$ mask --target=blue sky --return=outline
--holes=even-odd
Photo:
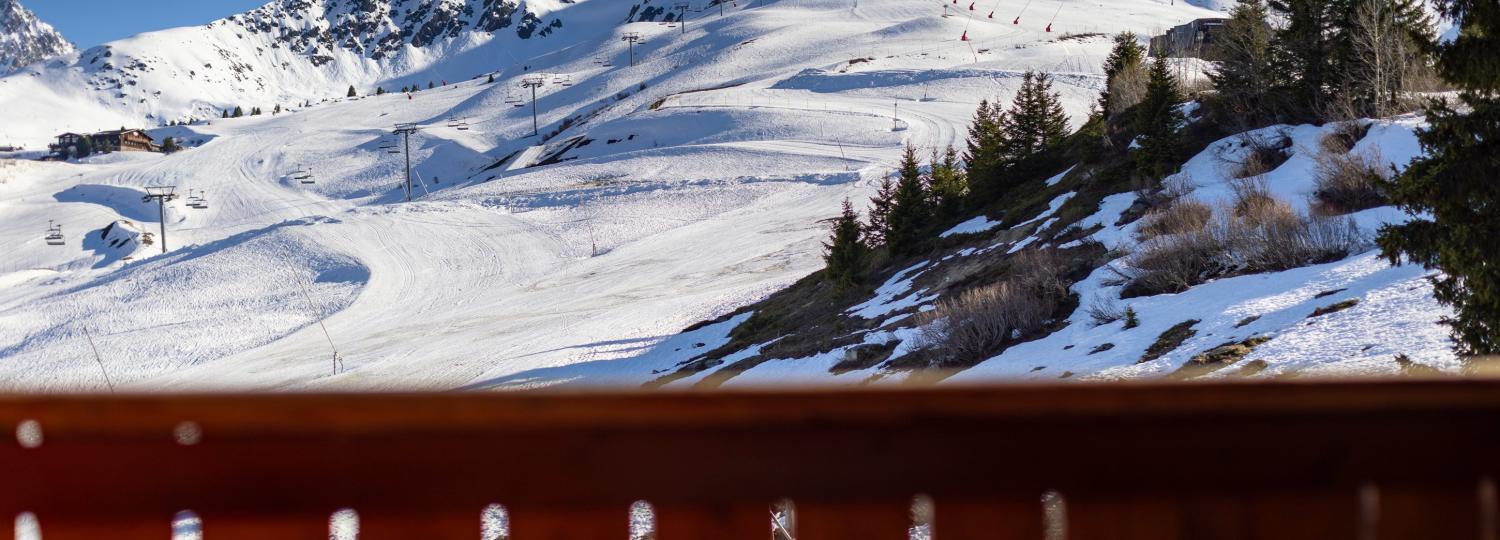
[[[64,36],[82,49],[143,32],[181,26],[198,25],[265,4],[271,0],[21,0],[22,5],[59,30]]]

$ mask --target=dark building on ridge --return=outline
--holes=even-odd
[[[1168,57],[1188,57],[1214,60],[1216,56],[1213,46],[1219,33],[1223,31],[1228,19],[1220,18],[1207,18],[1195,20],[1168,30],[1166,34],[1152,37],[1150,47],[1152,55],[1162,51]]]

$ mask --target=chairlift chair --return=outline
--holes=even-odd
[[[200,209],[209,209],[209,202],[206,196],[206,192],[200,189],[199,193],[199,197],[197,202],[195,208]]]
[[[59,246],[66,245],[66,241],[61,229],[61,225],[57,225],[51,220],[49,220],[49,225],[45,237],[46,245]]]

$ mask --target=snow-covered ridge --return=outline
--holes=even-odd
[[[50,55],[57,58],[0,79],[0,103],[33,103],[29,111],[0,110],[0,127],[6,136],[36,147],[63,130],[88,131],[127,125],[145,127],[219,116],[220,111],[238,106],[270,108],[341,97],[351,84],[363,95],[382,85],[391,91],[405,85],[466,80],[502,68],[505,64],[576,43],[576,38],[608,29],[599,22],[622,17],[627,8],[600,1],[578,16],[565,17],[582,26],[571,41],[557,39],[565,26],[563,8],[580,8],[586,5],[570,0],[281,0],[204,25],[149,32],[75,52],[70,47]],[[37,112],[53,122],[46,130],[30,130],[37,123],[25,112]],[[612,11],[610,18],[592,12]]]
[[[16,0],[0,0],[0,76],[24,66],[55,57],[72,54],[76,51],[75,47],[50,25],[40,20]]]

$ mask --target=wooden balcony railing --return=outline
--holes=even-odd
[[[768,504],[786,498],[795,503],[797,540],[906,539],[915,494],[933,500],[932,535],[941,540],[1044,538],[1043,492],[1056,491],[1064,500],[1069,539],[1241,539],[1308,540],[1495,539],[1494,486],[1500,447],[1500,382],[1453,380],[1417,382],[1022,386],[973,388],[705,393],[0,397],[0,418],[21,435],[0,445],[0,513],[34,513],[45,539],[168,539],[173,515],[187,509],[200,516],[205,539],[328,539],[329,513],[344,507],[358,511],[361,540],[479,538],[481,508],[505,505],[513,540],[626,539],[629,504],[644,499],[655,507],[657,540],[769,539]]]

